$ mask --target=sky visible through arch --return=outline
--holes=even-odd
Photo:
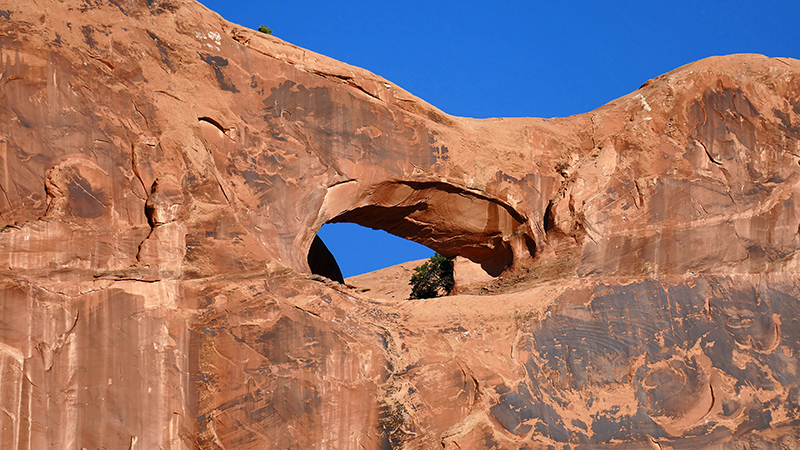
[[[447,113],[467,117],[556,117],[585,113],[635,90],[650,79],[696,60],[710,56],[737,53],[753,53],[800,59],[800,4],[795,1],[684,1],[662,2],[622,1],[601,2],[593,1],[424,1],[383,2],[379,1],[243,1],[202,0],[203,4],[230,21],[256,30],[262,24],[269,26],[277,37],[304,48],[368,70],[389,80]],[[398,238],[370,237],[370,231],[357,225],[324,226],[321,236],[341,265],[345,277],[385,267],[379,252],[399,262],[420,259],[419,245]],[[370,262],[370,266],[352,265],[346,261]]]
[[[369,272],[409,261],[424,259],[431,257],[434,253],[430,248],[392,235],[382,230],[374,230],[350,223],[334,223],[324,225],[318,234],[335,257],[345,278]]]

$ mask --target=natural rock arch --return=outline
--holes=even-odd
[[[466,188],[440,181],[417,181],[396,180],[379,183],[367,189],[361,189],[357,180],[341,184],[329,189],[318,220],[308,244],[308,261],[311,272],[334,278],[341,275],[333,257],[316,234],[323,224],[348,222],[383,231],[422,244],[447,257],[462,256],[478,264],[490,275],[497,276],[514,264],[515,260],[532,257],[536,250],[535,242],[527,233],[527,220],[512,207],[498,200]]]

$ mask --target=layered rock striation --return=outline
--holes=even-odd
[[[798,261],[800,234],[800,60],[749,55],[708,58],[648,81],[639,90],[591,112],[566,118],[467,119],[450,116],[376,75],[227,22],[195,2],[184,0],[38,1],[32,4],[1,0],[0,5],[0,394],[0,447],[5,449],[494,448],[800,448],[800,345]],[[379,228],[480,266],[485,280],[447,298],[415,301],[372,297],[369,291],[335,282],[342,274],[316,233],[327,222],[353,222]]]

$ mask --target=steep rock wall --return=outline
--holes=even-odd
[[[449,116],[380,77],[227,22],[193,1],[0,2],[0,222],[0,312],[0,447],[13,449],[54,448],[631,448],[797,447],[800,406],[798,301],[798,175],[800,156],[800,61],[744,54],[701,60],[650,81],[635,92],[591,112],[563,119],[468,119]],[[328,221],[355,221],[424,243],[442,253],[467,257],[498,278],[480,290],[442,299],[415,301],[381,300],[309,273],[321,251],[311,251],[318,229]]]

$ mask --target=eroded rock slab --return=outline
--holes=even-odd
[[[800,246],[800,60],[740,54],[698,61],[649,81],[635,92],[589,113],[560,119],[468,119],[449,116],[376,75],[226,22],[194,1],[174,0],[117,2],[39,1],[34,5],[0,0],[0,393],[0,445],[3,449],[160,448],[505,448],[800,448],[798,253]],[[459,296],[407,302],[396,276],[359,278],[351,287],[335,282],[342,274],[316,233],[324,223],[345,221],[380,228],[470,261]]]

